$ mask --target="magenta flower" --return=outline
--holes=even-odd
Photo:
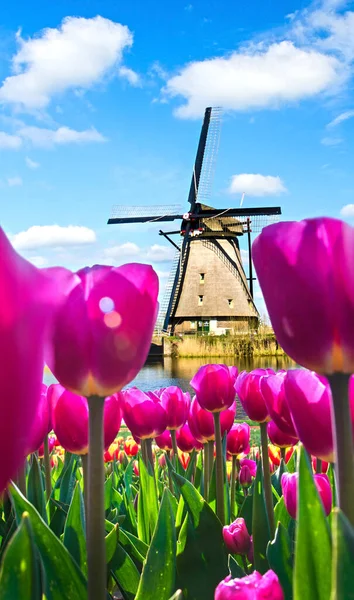
[[[176,432],[177,445],[179,449],[183,452],[191,453],[194,449],[200,450],[203,447],[201,443],[196,440],[192,434],[190,429],[188,423],[184,423],[186,424]]]
[[[240,463],[241,468],[245,466],[247,466],[249,469],[252,477],[256,477],[257,468],[257,464],[256,461],[249,459],[244,458],[244,459],[241,460]]]
[[[171,451],[172,449],[172,445],[171,434],[169,430],[165,430],[161,435],[155,437],[155,441],[158,447],[163,450],[167,451]]]
[[[284,222],[265,227],[253,244],[253,259],[272,324],[277,338],[286,353],[298,363],[314,371],[329,374],[336,372],[352,373],[354,369],[354,339],[352,323],[354,322],[354,289],[352,284],[354,229],[347,224],[336,219],[324,218],[317,218],[296,222]],[[279,294],[279,284],[280,280],[283,285]]]
[[[160,399],[151,391],[149,395],[136,388],[131,388],[119,394],[122,404],[125,423],[133,435],[141,439],[153,438],[160,435],[165,431],[167,423],[167,417],[166,412],[161,403]]]
[[[50,393],[53,428],[60,444],[67,451],[77,454],[86,454],[88,451],[88,404],[86,398],[75,394],[65,389],[59,384],[52,384]],[[121,422],[121,411],[118,396],[115,394],[105,399],[104,412],[104,444],[106,451],[114,440],[119,430]]]
[[[188,418],[188,423],[192,433],[195,438],[202,443],[209,441],[214,441],[215,437],[213,415],[208,411],[203,409],[200,405],[196,397],[194,397],[191,404],[190,412]],[[230,407],[220,413],[221,436],[223,436],[225,432],[229,431],[233,425],[236,413],[236,401]]]
[[[188,417],[191,401],[189,392],[184,393],[178,386],[171,386],[162,390],[160,396],[161,403],[166,412],[167,418],[167,429],[176,430],[184,425]]]
[[[333,453],[333,443],[331,413],[331,393],[329,385],[325,378],[305,369],[296,369],[294,370],[289,370],[284,380],[284,388],[286,401],[291,414],[294,425],[299,438],[309,453],[328,462],[333,462],[334,458]]]
[[[43,272],[33,266],[15,252],[0,228],[0,353],[1,357],[0,368],[1,411],[0,430],[0,455],[5,458],[1,461],[0,474],[0,492],[4,489],[10,478],[14,477],[17,471],[23,463],[30,441],[31,432],[35,422],[40,401],[44,361],[44,347],[47,341],[47,335],[53,311],[62,299],[61,289],[63,281],[60,276],[66,277],[66,270],[51,270],[52,278],[48,272]]]
[[[289,408],[285,398],[284,385],[284,380],[286,376],[286,371],[280,371],[273,375],[272,374],[267,377],[262,378],[260,385],[262,394],[270,416],[279,429],[289,436],[297,438],[297,436],[291,416]]]
[[[49,431],[51,426],[50,411],[49,403],[47,397],[47,385],[42,384],[41,394],[35,421],[31,430],[30,438],[27,445],[26,451],[26,455],[30,454],[38,450]]]
[[[269,439],[272,444],[281,448],[286,448],[294,445],[298,442],[298,438],[292,437],[285,433],[280,429],[278,427],[274,421],[270,421],[267,425],[267,431]]]
[[[227,435],[227,452],[232,455],[247,454],[250,452],[250,427],[246,422],[241,424],[234,424],[231,428]]]
[[[135,377],[144,364],[149,350],[157,313],[158,277],[150,266],[139,264],[129,264],[116,268],[101,266],[96,266],[78,271],[75,276],[75,286],[56,315],[53,331],[53,343],[48,356],[48,365],[61,384],[69,390],[83,396],[98,395],[102,397],[110,395],[121,389]]]
[[[222,364],[209,364],[201,367],[199,369],[192,379],[190,384],[195,391],[200,406],[206,410],[212,412],[219,412],[223,411],[231,406],[235,399],[235,389],[234,391],[235,377],[237,372],[236,367],[230,368]]]
[[[232,579],[230,575],[216,587],[214,599],[217,600],[284,600],[284,595],[277,576],[271,569],[262,576],[259,572],[255,571],[252,574],[239,579]]]
[[[285,506],[288,512],[293,519],[297,519],[298,478],[298,473],[284,473],[281,479],[281,483]],[[327,474],[317,474],[313,476],[315,484],[323,505],[326,516],[328,516],[332,508],[332,495],[331,486]]]
[[[244,410],[250,419],[260,423],[269,420],[269,413],[260,388],[262,378],[275,373],[270,369],[256,369],[248,373],[245,371],[240,373],[237,379],[235,386],[236,391]]]
[[[245,555],[249,552],[250,548],[250,538],[244,518],[238,518],[228,526],[223,526],[223,538],[227,549],[229,553]]]
[[[253,479],[250,469],[248,465],[243,465],[240,470],[239,473],[239,481],[241,486],[246,489],[252,485]]]

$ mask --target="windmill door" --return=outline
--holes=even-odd
[[[210,329],[210,322],[207,320],[199,320],[197,323],[197,332],[202,334],[205,333],[209,333]]]

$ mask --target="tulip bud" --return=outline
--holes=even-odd
[[[284,600],[284,595],[277,576],[271,569],[262,576],[259,572],[255,571],[251,574],[242,578],[232,579],[230,575],[223,580],[217,587],[215,591],[214,600]]]
[[[288,512],[293,519],[297,519],[297,515],[298,473],[284,473],[281,479],[281,483],[285,506]],[[332,508],[332,492],[330,483],[327,475],[323,474],[316,474],[314,477],[314,481],[325,511],[326,516],[328,516]]]
[[[120,393],[124,416],[124,420],[133,435],[137,436],[142,439],[153,438],[160,434],[166,429],[167,419],[166,412],[161,403],[160,399],[154,393],[146,394],[136,388],[131,388],[126,391]]]
[[[296,438],[298,437],[292,420],[288,404],[285,397],[284,382],[286,375],[286,371],[280,371],[273,375],[272,374],[262,378],[260,384],[260,389],[269,413],[270,417],[281,431],[291,437]]]
[[[200,406],[206,410],[212,412],[219,412],[223,411],[232,405],[235,399],[235,391],[234,387],[235,381],[235,376],[237,371],[235,367],[231,371],[226,365],[218,364],[209,364],[201,367],[191,380],[190,384],[195,391]]]
[[[139,466],[137,461],[134,461],[133,468],[134,473],[138,478],[139,476]]]
[[[188,418],[188,423],[193,436],[200,442],[204,443],[208,441],[214,441],[215,437],[213,415],[208,411],[203,409],[200,405],[196,397],[193,398],[191,405],[190,412]],[[236,402],[232,402],[234,403],[228,408],[220,413],[220,419],[221,435],[223,436],[225,432],[229,432],[234,422],[236,411]]]
[[[124,450],[127,456],[132,457],[137,455],[139,451],[139,446],[137,442],[131,437],[127,437],[124,443]]]
[[[223,536],[225,544],[227,549],[229,553],[237,554],[246,555],[250,548],[250,536],[247,529],[245,521],[243,518],[237,518],[231,525],[223,527]]]
[[[165,432],[160,435],[155,437],[155,441],[158,447],[163,450],[167,451],[171,451],[172,449],[172,444],[171,435],[169,430],[166,430]]]
[[[252,477],[251,472],[248,466],[246,465],[245,465],[241,467],[239,474],[239,480],[240,484],[243,488],[247,488],[251,486],[253,480]]]
[[[289,435],[285,433],[278,427],[274,421],[270,421],[267,425],[267,430],[268,436],[272,444],[277,446],[280,448],[285,448],[294,445],[298,442],[298,438]]]
[[[256,477],[257,468],[257,464],[256,461],[249,459],[245,459],[247,458],[243,459],[240,462],[241,469],[245,466],[247,466],[250,471],[251,475],[253,478]]]
[[[250,440],[250,427],[246,422],[241,424],[234,424],[231,428],[227,436],[227,452],[232,455],[247,454],[250,452],[250,448],[249,444]]]
[[[270,369],[256,369],[248,373],[245,371],[238,376],[235,387],[236,391],[244,410],[250,419],[261,423],[269,420],[269,414],[260,387],[262,378],[270,374],[274,375],[274,371]]]
[[[178,386],[171,386],[163,389],[160,396],[161,403],[166,412],[167,418],[167,429],[174,430],[178,429],[184,425],[187,419],[189,412],[191,400],[188,392],[184,393]]]
[[[186,423],[181,429],[177,430],[176,436],[178,448],[183,452],[191,453],[195,448],[199,450],[203,448],[202,444],[195,439],[190,430],[188,423]]]

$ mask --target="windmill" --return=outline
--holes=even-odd
[[[175,257],[158,318],[158,328],[167,332],[207,332],[222,333],[245,326],[253,328],[258,323],[259,315],[253,299],[253,280],[251,245],[251,232],[256,232],[271,221],[276,220],[281,213],[281,207],[262,207],[244,208],[241,201],[241,207],[216,209],[208,205],[220,134],[221,109],[208,107],[205,112],[188,197],[189,209],[183,213],[179,206],[163,206],[137,207],[115,206],[107,224],[167,222],[180,221],[180,228],[172,231],[159,231],[175,248]],[[245,275],[238,238],[247,235],[249,278]],[[175,243],[170,236],[177,234],[181,236],[180,244]]]

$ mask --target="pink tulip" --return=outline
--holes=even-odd
[[[183,452],[191,453],[195,448],[199,450],[202,448],[202,444],[196,440],[192,434],[187,422],[185,425],[176,432],[177,444],[178,448]]]
[[[137,461],[134,461],[133,467],[133,471],[136,476],[139,477],[139,466]]]
[[[261,392],[268,410],[270,417],[281,431],[290,436],[296,438],[297,436],[291,416],[289,408],[285,398],[284,385],[284,380],[286,376],[286,371],[282,371],[267,377],[262,378],[260,384]]]
[[[293,519],[297,519],[297,508],[298,486],[298,473],[284,473],[281,479],[281,483],[284,500],[287,511]],[[321,499],[326,516],[328,516],[332,508],[332,495],[331,486],[327,475],[323,474],[316,474],[314,477],[314,481],[318,492]]]
[[[155,437],[155,441],[158,447],[163,450],[167,451],[171,451],[172,449],[172,444],[171,435],[169,430],[164,431],[161,435]]]
[[[239,579],[232,579],[230,574],[216,587],[214,599],[217,600],[284,600],[284,595],[277,576],[271,569],[263,575],[256,571],[251,574]]]
[[[270,421],[267,425],[267,431],[269,439],[272,444],[277,446],[281,448],[286,448],[290,446],[294,445],[298,442],[298,438],[295,438],[286,434],[280,429],[277,426],[274,421]]]
[[[269,420],[269,414],[260,387],[262,378],[275,372],[270,369],[256,369],[248,373],[244,371],[238,376],[235,388],[243,408],[246,413],[251,420],[256,421],[260,423]]]
[[[210,412],[203,409],[200,405],[196,397],[193,398],[191,405],[190,412],[188,418],[188,423],[193,436],[202,443],[209,441],[214,441],[215,437],[213,416]],[[232,425],[233,425],[236,413],[236,401],[228,408],[220,413],[221,436],[222,436],[231,429]]]
[[[245,555],[249,552],[250,546],[250,538],[244,518],[237,518],[231,525],[223,527],[223,536],[224,542],[229,553]]]
[[[36,419],[38,407],[41,400],[41,390],[44,360],[44,349],[53,312],[64,298],[62,291],[63,278],[72,279],[64,270],[50,270],[43,272],[33,266],[15,252],[3,232],[0,227],[0,367],[1,412],[0,429],[0,454],[3,458],[0,469],[0,492],[4,489],[10,478],[14,477],[22,464],[27,451],[32,429]]]
[[[276,337],[286,353],[298,363],[320,373],[330,374],[336,372],[352,373],[354,369],[354,335],[352,323],[354,322],[354,288],[352,282],[354,235],[354,229],[347,224],[338,220],[329,218],[318,218],[295,222],[284,222],[265,227],[253,244],[253,257],[256,270]],[[283,283],[279,294],[279,282]]]
[[[116,268],[101,266],[96,266],[78,271],[75,276],[76,287],[67,296],[64,304],[57,312],[53,329],[53,343],[48,356],[48,365],[61,384],[71,391],[84,396],[98,395],[102,397],[110,395],[121,389],[135,377],[144,364],[149,350],[157,313],[158,277],[150,266],[139,264],[129,264]]]
[[[166,412],[167,418],[167,429],[176,430],[184,425],[188,417],[191,401],[189,392],[184,393],[178,386],[171,386],[162,390],[160,396],[161,403]]]
[[[247,454],[250,452],[250,448],[249,444],[250,440],[250,427],[246,422],[241,424],[234,424],[231,428],[227,435],[227,452],[232,455]]]
[[[243,465],[240,470],[239,475],[239,480],[241,487],[246,488],[246,489],[252,485],[253,480],[250,469],[247,465]]]
[[[247,458],[240,460],[240,464],[241,468],[245,466],[247,466],[249,469],[252,477],[256,477],[257,467],[257,462],[250,459],[245,459]]]
[[[30,454],[38,450],[44,440],[45,437],[48,433],[50,421],[50,410],[48,401],[47,396],[47,386],[42,383],[42,388],[41,393],[40,402],[37,410],[36,419],[31,430],[30,438],[26,449],[26,455]]]
[[[284,380],[285,398],[290,411],[295,428],[299,438],[309,453],[328,462],[333,462],[334,458],[333,453],[333,443],[331,413],[331,393],[329,385],[326,379],[310,371],[303,369],[289,370]]]
[[[321,472],[324,474],[326,474],[329,466],[329,463],[325,461],[321,461]],[[316,472],[317,462],[317,461],[316,457],[312,457],[312,465],[314,472]]]
[[[51,392],[51,402],[53,426],[56,435],[60,443],[65,450],[77,454],[86,454],[88,451],[88,403],[85,397],[76,395],[62,387],[60,384],[53,384],[57,387]],[[116,394],[106,398],[104,408],[104,444],[106,451],[115,438],[119,430],[121,421],[121,412],[118,398]]]
[[[230,368],[222,364],[210,364],[200,367],[192,379],[190,384],[195,391],[200,406],[206,410],[212,412],[218,412],[223,411],[231,406],[235,399],[235,392],[234,387],[237,371],[236,367]]]
[[[148,395],[136,388],[131,388],[119,394],[122,400],[122,404],[124,416],[124,420],[133,435],[137,436],[142,439],[153,438],[160,435],[166,430],[167,418],[166,412],[161,403],[160,399],[155,394],[151,393]]]

